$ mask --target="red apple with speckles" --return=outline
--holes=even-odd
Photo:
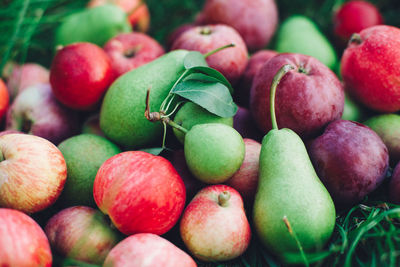
[[[55,145],[43,138],[31,135],[21,134],[7,134],[0,137],[0,206],[19,210],[28,213],[34,213],[45,209],[54,203],[59,196],[64,186],[67,175],[67,170],[65,160],[61,153]]]
[[[58,51],[53,60],[50,71],[50,81],[52,88],[54,94],[59,101],[66,106],[74,109],[83,110],[93,109],[99,102],[114,79],[110,60],[107,54],[101,48],[94,44],[88,43],[76,43],[63,47]]]
[[[224,185],[213,185],[205,188],[198,192],[186,208],[182,217],[180,224],[180,231],[182,239],[193,256],[204,261],[224,261],[236,258],[242,254],[247,248],[250,242],[251,236],[251,230],[245,212],[243,205],[243,201],[239,193],[231,187]]]
[[[353,204],[361,200],[379,186],[385,177],[388,167],[388,150],[378,135],[371,129],[359,123],[345,120],[338,120],[329,124],[322,135],[310,142],[308,152],[319,177],[328,190],[336,204],[346,206]]]
[[[122,267],[131,266],[154,267],[162,266],[165,267],[193,267],[198,266],[190,256],[167,240],[157,235],[149,233],[139,233],[128,237],[115,246],[108,255],[103,265],[105,267]]]
[[[353,35],[341,59],[341,74],[345,85],[345,89],[352,97],[371,109],[381,112],[395,112],[400,110],[400,85],[399,81],[400,73],[400,29],[392,26],[381,25],[371,27]]]
[[[104,216],[101,212],[89,207],[81,206],[75,206],[62,210],[49,219],[45,227],[45,232],[49,240],[51,247],[57,251],[60,255],[89,263],[98,264],[102,264],[104,260],[110,251],[119,241],[119,234],[116,230],[112,229]]]
[[[238,191],[244,200],[246,204],[251,205],[254,200],[258,185],[259,167],[259,158],[261,147],[260,143],[251,139],[245,138],[243,140],[245,144],[245,157],[241,166],[237,172],[225,183]]]
[[[48,240],[45,234],[39,225],[30,217],[22,212],[12,209],[0,208],[0,266],[9,266],[28,267],[33,266],[52,267],[52,256]]]
[[[276,30],[278,23],[278,10],[274,0],[207,0],[201,14],[198,18],[197,23],[206,24],[226,24],[236,29],[243,38],[249,50],[254,51],[266,47]]]
[[[241,78],[235,91],[234,99],[236,100],[236,103],[244,107],[248,107],[250,99],[250,92],[253,82],[254,78],[256,74],[267,61],[278,54],[276,51],[268,50],[260,50],[251,56],[248,62],[245,70]]]
[[[197,51],[203,54],[205,54],[225,45],[234,44],[234,47],[227,48],[207,57],[206,61],[210,67],[215,69],[222,73],[232,84],[236,83],[243,73],[246,67],[248,59],[248,52],[245,44],[242,38],[235,29],[226,25],[208,25],[204,26],[198,26],[187,30],[180,35],[174,42],[172,46],[172,50],[183,49]]]
[[[164,54],[164,50],[158,42],[146,34],[132,32],[134,33],[126,33],[120,34],[111,39],[105,44],[104,49],[110,58],[113,71],[116,77],[118,77],[125,73],[142,65],[148,63]]]
[[[383,18],[378,9],[372,3],[365,1],[349,1],[342,5],[335,13],[333,18],[334,26],[334,33],[343,40],[347,42],[353,33],[358,33],[363,30],[370,27],[377,25],[383,24]]]
[[[322,63],[313,57],[299,54],[284,53],[271,58],[257,73],[252,86],[250,97],[250,108],[255,121],[259,128],[265,133],[272,129],[270,110],[270,88],[274,77],[280,68],[286,64],[292,65],[294,69],[290,70],[281,80],[276,90],[275,107],[277,122],[280,128],[289,128],[305,139],[318,135],[328,123],[341,117],[344,106],[344,91],[340,81],[332,71]]]
[[[94,182],[94,198],[97,205],[103,213],[108,215],[115,226],[123,233],[127,235],[144,232],[157,234],[160,235],[165,233],[175,225],[179,218],[184,208],[186,192],[184,184],[180,176],[170,162],[164,158],[140,151],[128,151],[116,155],[107,160],[99,169]]]
[[[0,81],[0,122],[2,122],[5,115],[9,106],[9,94],[6,86],[2,80],[1,78]]]

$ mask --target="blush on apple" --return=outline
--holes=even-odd
[[[6,86],[2,80],[1,78],[0,81],[0,123],[1,123],[7,111],[9,104],[9,94]]]

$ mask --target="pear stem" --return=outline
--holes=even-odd
[[[218,199],[218,204],[223,207],[224,207],[228,206],[228,202],[230,198],[231,195],[230,194],[228,191],[223,191],[223,192],[219,194]]]
[[[181,126],[175,122],[171,120],[167,119],[166,122],[169,125],[174,128],[175,128],[185,134],[189,131],[185,128]]]
[[[289,221],[285,215],[283,218],[283,220],[285,224],[288,229],[289,233],[295,240],[300,251],[300,253],[303,259],[304,263],[305,266],[309,267],[309,263],[307,259],[302,246],[300,242],[300,241],[297,236],[293,230],[293,229]]]
[[[236,45],[232,43],[231,43],[227,45],[225,45],[209,52],[205,54],[204,53],[204,58],[206,58],[218,52],[227,48],[233,47]]]
[[[275,97],[277,88],[281,80],[285,74],[291,70],[293,70],[295,67],[289,64],[286,64],[280,68],[274,77],[271,85],[270,94],[270,110],[271,116],[272,128],[277,130],[278,128],[276,117],[275,108]]]

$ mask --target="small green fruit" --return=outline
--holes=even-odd
[[[345,103],[343,113],[341,118],[344,120],[349,120],[358,122],[362,119],[363,113],[360,106],[359,106],[350,98],[346,95],[345,98]]]
[[[200,124],[193,126],[191,130],[186,134],[184,144],[184,152],[186,161],[189,168],[193,175],[203,182],[213,184],[222,183],[229,179],[240,167],[244,159],[245,151],[244,141],[239,133],[231,127],[220,123],[208,123],[206,124]]]

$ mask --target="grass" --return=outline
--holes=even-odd
[[[350,209],[339,211],[333,236],[323,251],[312,254],[307,254],[305,258],[300,255],[289,260],[300,265],[323,266],[399,266],[400,244],[400,206],[387,203],[385,184],[380,190],[368,199]],[[72,1],[66,0],[2,0],[0,4],[0,72],[7,61],[13,60],[21,63],[31,61],[40,63],[45,66],[49,67],[53,54],[53,32],[63,18],[68,15],[84,8],[87,1],[79,0]],[[152,16],[150,35],[164,44],[169,33],[181,24],[191,22],[203,5],[204,0],[183,1],[179,0],[146,0]],[[303,14],[313,19],[324,33],[333,41],[331,17],[335,9],[345,1],[342,0],[278,0],[281,21],[292,14]],[[265,250],[253,234],[253,239],[249,248],[244,255],[233,261],[222,263],[208,263],[198,262],[199,266],[282,266],[281,262]],[[387,24],[400,27],[400,0],[373,0],[382,12]],[[55,255],[55,262],[59,265],[94,266],[81,263]],[[343,52],[337,47],[339,55]]]

